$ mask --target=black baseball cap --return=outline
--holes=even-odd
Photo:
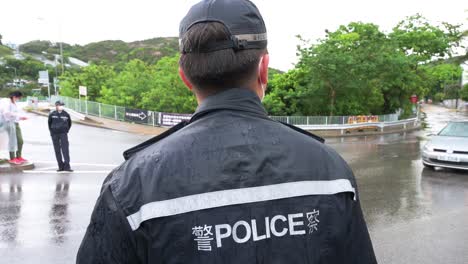
[[[22,97],[25,95],[20,91],[14,91],[10,93],[9,96],[10,98],[15,97]]]
[[[180,49],[181,53],[205,53],[228,49],[240,50],[253,49],[265,49],[267,46],[267,30],[263,19],[258,9],[255,4],[248,0],[202,0],[191,8],[180,24],[179,34],[180,42]],[[185,34],[189,29],[197,23],[218,22],[223,24],[230,33],[231,37],[229,40],[215,42],[203,47],[200,47],[196,50],[188,50],[183,47],[183,39]]]
[[[60,101],[56,101],[55,104],[57,106],[64,106],[65,105],[64,102],[63,102],[59,100]]]

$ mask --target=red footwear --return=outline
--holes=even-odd
[[[21,157],[18,157],[17,160],[22,163],[26,163],[29,161]]]
[[[8,161],[10,164],[16,165],[20,165],[23,163],[16,158]]]

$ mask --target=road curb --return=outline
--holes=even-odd
[[[128,133],[145,135],[152,136],[160,134],[167,130],[167,128],[157,127],[148,126],[133,124],[117,121],[115,122],[131,125],[141,126],[141,129],[122,129],[117,126],[106,125],[105,123],[94,120],[93,117],[84,116],[91,121],[87,121],[75,120],[72,122],[75,124],[79,124],[91,127],[106,129],[116,131],[126,132]],[[28,109],[24,110],[34,114],[35,114],[47,117],[48,113],[43,112],[39,110]],[[154,129],[158,129],[158,128],[162,131],[154,131]]]
[[[116,129],[110,128],[101,124],[92,122],[89,122],[78,120],[72,122],[74,123],[89,126],[99,128],[109,129],[114,130],[118,130]],[[43,116],[47,117],[48,115],[49,114],[36,110],[25,110],[28,112]]]
[[[26,170],[33,170],[35,167],[34,163],[28,163],[20,165],[11,165],[7,163],[2,163],[4,164],[0,164],[0,174],[5,173],[13,173],[22,172]]]
[[[310,132],[318,135],[325,138],[335,138],[354,137],[371,136],[392,134],[396,134],[413,131],[421,129],[421,124],[419,121],[418,124],[414,126],[403,129],[397,129],[385,131],[371,132],[358,132],[347,134],[331,134],[336,132],[338,130],[315,130],[305,129]],[[106,126],[99,123],[89,122],[79,120],[77,121],[72,121],[75,123],[88,126],[93,127],[126,132],[131,132],[112,127]],[[37,110],[31,110],[30,108],[29,112],[40,115],[44,116],[48,116],[48,114]],[[144,134],[154,135],[155,134],[149,133],[141,133]],[[90,117],[85,117],[88,118]]]
[[[324,138],[340,138],[353,137],[374,136],[383,135],[394,134],[398,134],[408,132],[416,131],[421,129],[422,128],[421,124],[418,124],[417,126],[405,129],[387,131],[379,132],[360,132],[349,134],[331,135],[327,135],[320,132],[324,130],[307,130],[307,131],[315,134]]]

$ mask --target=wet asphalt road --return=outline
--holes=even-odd
[[[361,201],[379,263],[451,263],[464,264],[468,263],[468,171],[458,171],[446,169],[429,170],[424,168],[421,161],[420,151],[431,134],[440,131],[449,120],[462,119],[468,120],[468,114],[461,114],[437,107],[426,107],[428,114],[426,121],[428,126],[425,130],[408,133],[356,138],[333,139],[328,141],[349,163],[353,169],[358,182]]]
[[[427,121],[430,127],[423,131],[400,134],[356,138],[329,139],[328,143],[348,161],[355,172],[358,181],[361,201],[379,263],[468,263],[468,172],[445,170],[430,171],[423,168],[420,158],[420,150],[427,139],[428,134],[440,130],[448,120],[468,117],[440,108],[429,107]],[[35,162],[37,167],[34,172],[14,175],[0,174],[0,263],[74,263],[78,246],[83,235],[102,182],[109,171],[122,162],[122,151],[141,142],[148,137],[76,125],[70,135],[72,162],[76,172],[72,174],[58,174],[54,172],[55,166],[53,151],[46,127],[46,118],[37,116],[32,117],[22,125],[25,141],[25,157]]]

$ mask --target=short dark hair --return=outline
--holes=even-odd
[[[24,96],[22,92],[20,91],[14,91],[12,92],[11,92],[9,96],[10,98],[17,97],[22,97]]]
[[[227,49],[210,52],[197,52],[205,48],[214,42],[229,40],[231,36],[229,32],[223,24],[218,22],[207,22],[193,25],[182,38],[182,44],[185,49],[194,51],[190,53],[182,53],[179,64],[189,81],[202,92],[206,92],[211,93],[231,88],[240,88],[253,78],[259,63],[261,56],[266,53],[266,50],[254,49],[241,50]]]

